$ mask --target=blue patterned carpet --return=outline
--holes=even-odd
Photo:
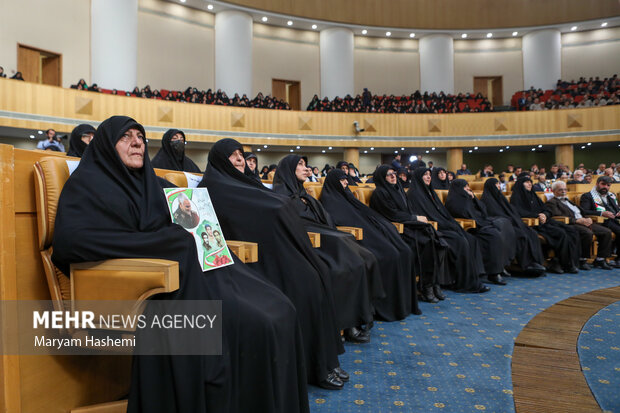
[[[593,316],[584,326],[578,341],[578,353],[583,372],[587,382],[599,405],[607,412],[620,412],[620,301],[603,309]]]
[[[492,291],[484,294],[463,294],[447,292],[448,299],[438,304],[421,303],[423,316],[410,316],[402,322],[376,323],[372,333],[371,343],[361,345],[347,344],[345,354],[340,358],[342,367],[350,373],[351,379],[342,391],[329,391],[310,386],[309,396],[311,411],[315,413],[332,412],[370,412],[374,413],[397,412],[514,412],[510,366],[514,340],[532,317],[557,302],[569,297],[593,290],[620,285],[620,270],[606,271],[594,270],[577,274],[549,275],[540,279],[509,277],[507,286],[492,286]],[[614,363],[618,366],[620,355],[615,351]]]

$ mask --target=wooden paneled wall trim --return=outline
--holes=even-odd
[[[511,112],[456,114],[385,114],[308,112],[256,109],[173,102],[93,93],[0,78],[0,126],[45,130],[50,127],[69,132],[77,124],[85,122],[97,123],[111,116],[120,114],[133,117],[145,126],[149,137],[158,139],[171,127],[184,130],[189,141],[214,142],[224,137],[233,137],[247,145],[261,144],[324,147],[328,146],[353,148],[376,147],[445,147],[556,144],[617,141],[620,137],[620,105],[595,108],[530,112]],[[374,131],[355,134],[353,121],[372,123]],[[503,126],[501,131],[495,130],[498,118]],[[244,119],[242,126],[236,120],[242,115]]]

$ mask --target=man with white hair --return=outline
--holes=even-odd
[[[577,230],[579,234],[581,243],[581,253],[578,267],[582,270],[592,269],[587,263],[590,253],[593,240],[592,236],[596,235],[598,242],[598,251],[594,263],[594,267],[606,270],[611,270],[612,268],[605,260],[610,257],[612,248],[612,233],[610,229],[604,226],[594,223],[591,218],[587,217],[585,211],[580,207],[571,202],[567,197],[567,189],[566,184],[562,181],[556,181],[552,186],[554,197],[546,203],[547,209],[551,212],[552,216],[563,216],[569,218],[569,224]]]
[[[573,179],[568,181],[568,184],[580,184],[585,183],[584,181],[585,173],[580,169],[576,169],[573,174]]]

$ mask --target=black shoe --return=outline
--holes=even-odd
[[[580,260],[579,266],[579,270],[588,271],[592,269],[592,267],[588,264],[586,260]]]
[[[563,274],[564,272],[562,268],[558,262],[557,261],[553,261],[549,266],[547,269],[548,272],[551,272],[557,274]]]
[[[565,270],[566,273],[577,274],[579,271],[579,269],[575,266],[574,265],[566,269]]]
[[[597,268],[605,270],[612,270],[612,268],[604,259],[602,260],[595,260],[593,264],[594,267]]]
[[[355,327],[344,329],[344,336],[345,340],[349,342],[358,343],[362,344],[371,342],[369,335],[364,335],[361,330]]]
[[[620,258],[618,258],[618,259],[610,261],[608,264],[609,265],[613,268],[620,268]]]
[[[344,382],[348,382],[350,378],[349,374],[340,367],[337,367],[332,371],[337,374],[338,378],[344,383]]]
[[[537,263],[535,263],[525,268],[525,272],[530,274],[537,275],[542,275],[546,271],[545,267]]]
[[[492,275],[488,275],[488,281],[494,284],[500,285],[504,285],[508,284],[504,280],[500,274],[494,274]]]
[[[504,269],[501,275],[505,277],[512,277],[512,274],[505,269]]]
[[[332,371],[327,375],[326,379],[322,381],[318,384],[321,388],[329,390],[340,390],[344,387],[344,383],[334,371]]]
[[[438,303],[439,301],[435,295],[434,296],[433,285],[429,285],[427,286],[422,287],[421,297],[422,301],[423,301],[431,303]]]
[[[433,292],[435,297],[439,300],[445,300],[446,297],[441,288],[439,284],[437,284],[433,286]]]
[[[418,308],[416,308],[412,310],[412,314],[417,315],[422,315],[422,311]]]
[[[477,289],[479,290],[473,292],[477,293],[483,293],[487,292],[491,290],[491,288],[481,283],[481,286]]]

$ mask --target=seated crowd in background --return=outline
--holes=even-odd
[[[125,91],[114,89],[106,89],[100,88],[97,84],[87,85],[84,79],[80,79],[78,83],[70,87],[74,89],[91,91],[109,94],[171,101],[241,107],[271,109],[290,110],[289,103],[269,95],[265,96],[260,91],[254,99],[249,99],[244,93],[241,97],[236,92],[232,98],[229,98],[227,94],[219,89],[215,92],[210,89],[206,90],[200,90],[194,87],[189,87],[183,91],[154,90],[148,85],[141,89],[136,87],[131,91]]]
[[[326,97],[321,99],[315,94],[307,107],[307,111],[348,112],[385,113],[456,113],[479,112],[491,112],[493,108],[488,99],[480,94],[460,93],[456,95],[434,92],[430,93],[417,91],[410,95],[397,96],[393,95],[372,95],[366,87],[363,93],[355,96],[347,95],[343,98],[337,97],[331,100]]]
[[[605,78],[602,80],[598,77],[586,79],[582,77],[577,81],[570,81],[558,80],[555,90],[546,90],[530,88],[529,90],[518,92],[513,95],[511,102],[512,107],[518,110],[533,111],[557,109],[584,108],[602,106],[616,105],[620,104],[620,80],[615,73],[611,78]]]

